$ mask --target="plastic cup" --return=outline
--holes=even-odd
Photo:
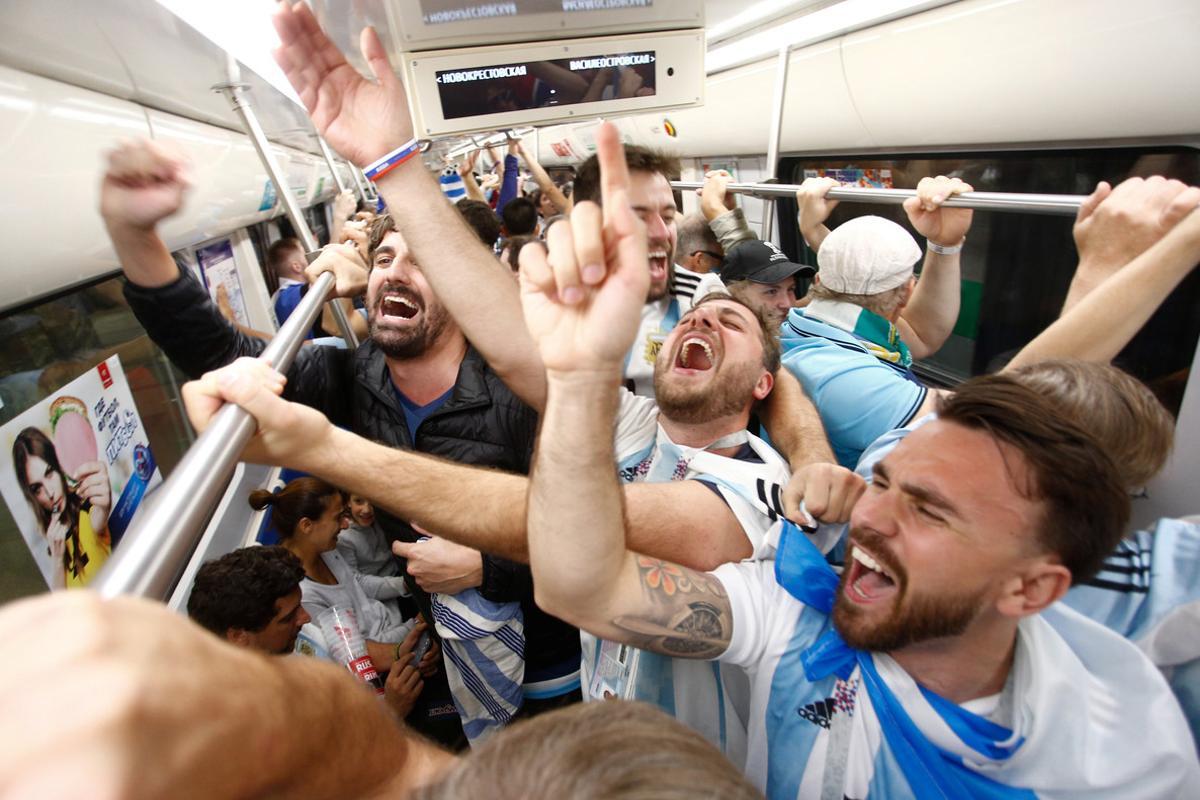
[[[339,606],[331,606],[317,616],[317,621],[328,647],[331,658],[344,664],[355,677],[372,686],[379,695],[384,695],[384,683],[368,653],[364,639],[361,634],[352,609]]]

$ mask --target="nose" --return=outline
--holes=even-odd
[[[670,224],[658,213],[652,213],[646,215],[645,221],[647,229],[647,237],[651,239],[670,239],[671,229],[673,225],[673,220]]]
[[[301,627],[311,621],[312,619],[311,615],[301,606],[296,617],[296,624],[297,628]]]
[[[852,510],[850,522],[852,528],[860,527],[868,529],[888,537],[895,536],[898,531],[896,521],[899,511],[897,506],[899,494],[891,490],[880,490],[871,485],[860,498]]]
[[[690,323],[694,327],[704,327],[710,329],[716,329],[718,320],[717,312],[712,306],[712,304],[704,304],[693,310],[689,318]]]

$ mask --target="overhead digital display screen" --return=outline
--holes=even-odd
[[[462,0],[420,0],[423,22],[427,25],[433,25],[480,19],[569,12],[651,7],[653,0],[500,0],[496,2],[485,2],[467,3]]]
[[[637,52],[521,62],[435,72],[443,118],[450,119],[590,102],[654,96],[656,92],[656,51]]]

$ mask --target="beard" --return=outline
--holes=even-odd
[[[885,619],[873,623],[865,619],[867,613],[847,597],[845,591],[851,569],[843,569],[832,616],[834,626],[847,644],[854,649],[875,652],[892,652],[924,641],[961,635],[976,618],[983,604],[985,591],[981,590],[960,593],[952,596],[909,596],[907,575],[893,558],[884,559],[883,553],[890,556],[890,552],[880,544],[878,535],[856,535],[856,540],[864,542],[867,548],[897,579],[897,591],[892,601],[892,609]],[[852,558],[847,550],[847,561]]]
[[[753,391],[763,371],[761,364],[750,363],[722,365],[722,374],[715,375],[704,386],[682,386],[673,381],[669,371],[673,360],[665,353],[661,353],[655,365],[654,384],[656,401],[662,414],[673,421],[689,424],[702,424],[743,412],[753,400]]]
[[[400,360],[415,358],[423,355],[447,328],[450,318],[445,308],[435,301],[422,305],[421,320],[415,325],[399,330],[378,325],[378,319],[380,312],[378,305],[373,309],[369,322],[370,338],[387,357]]]

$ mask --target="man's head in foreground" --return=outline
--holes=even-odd
[[[665,297],[669,290],[678,235],[676,225],[677,208],[669,180],[680,173],[679,159],[648,148],[628,144],[624,149],[629,175],[628,199],[636,214],[646,226],[650,285],[646,301],[653,301]],[[580,165],[575,182],[574,202],[592,201],[598,204],[602,202],[599,164],[596,156],[591,156]]]
[[[700,424],[749,411],[755,403],[765,398],[772,389],[780,358],[779,344],[763,317],[751,307],[723,293],[712,293],[699,299],[690,311],[686,313],[665,340],[656,360],[654,382],[656,400],[663,414],[672,420],[692,424]]]
[[[280,546],[252,546],[233,551],[202,565],[196,575],[187,607],[189,617],[202,626],[234,644],[274,654],[291,653],[301,627],[312,619],[301,605],[300,581],[304,578],[304,570],[296,556]]]
[[[1092,576],[1123,535],[1130,511],[1129,498],[1115,463],[1092,436],[1035,391],[1004,375],[971,379],[941,403],[938,419],[917,429],[876,466],[873,482],[855,507],[850,520],[849,551],[833,616],[835,626],[850,646],[888,653],[927,641],[1013,628],[1021,618],[1039,612],[1060,598],[1073,583]]]

